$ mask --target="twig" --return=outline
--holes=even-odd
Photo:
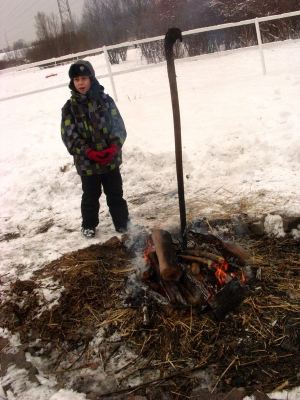
[[[71,371],[84,368],[88,368],[92,363],[86,364],[83,366],[76,367],[72,368],[82,357],[86,351],[89,345],[88,341],[84,346],[83,350],[76,360],[68,367],[64,369],[60,370],[54,370],[53,372],[54,374],[63,373],[69,371]],[[69,351],[65,348],[63,348],[63,352],[69,356],[70,359],[72,356]],[[59,365],[61,361],[61,359],[65,356],[62,354],[60,358],[60,359],[56,365]]]
[[[291,357],[295,355],[293,354],[288,354],[281,356],[276,356],[275,359],[273,355],[269,355],[261,356],[257,358],[252,361],[251,361],[244,363],[240,363],[239,365],[240,367],[244,367],[249,365],[261,363],[263,359],[267,359],[269,358],[272,362],[276,361],[281,358]]]
[[[173,369],[177,370],[177,369],[173,363],[169,358],[169,353],[167,353],[166,358],[167,362],[171,365]]]
[[[90,368],[94,363],[92,361],[91,363],[85,364],[77,367],[71,368],[69,368],[58,370],[53,371],[54,374],[61,374],[72,371],[76,371],[77,370]]]
[[[285,381],[284,383],[274,389],[271,393],[273,393],[279,391],[280,391],[285,387],[289,385],[289,381]]]
[[[190,399],[192,397],[188,396],[187,396],[177,392],[171,391],[170,393],[174,394],[178,396],[183,397],[187,399]]]
[[[185,370],[181,370],[175,373],[169,375],[165,377],[161,378],[154,379],[132,387],[122,389],[112,392],[105,393],[101,394],[99,398],[116,394],[119,394],[128,392],[132,392],[144,387],[147,387],[154,383],[159,383],[176,377],[179,375],[184,375],[192,372],[196,370],[204,367],[207,366],[209,358],[215,353],[213,352],[212,354],[207,357],[207,359],[200,364],[192,368]]]
[[[223,377],[226,373],[228,371],[238,358],[237,356],[234,356],[233,360],[231,362],[222,374],[217,380],[215,385],[211,392],[212,393],[214,392],[219,382]]]

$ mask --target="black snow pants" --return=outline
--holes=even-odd
[[[106,197],[106,201],[116,230],[122,229],[126,230],[129,216],[127,204],[126,200],[123,199],[123,188],[122,179],[119,168],[116,169],[103,174],[87,176],[81,176],[83,193],[81,203],[82,223],[82,227],[86,229],[91,229],[96,227],[99,223],[99,213],[100,205],[99,200],[102,193],[102,187]]]

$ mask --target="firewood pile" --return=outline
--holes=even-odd
[[[300,325],[299,314],[300,307],[299,278],[300,261],[299,242],[290,237],[280,238],[264,236],[255,239],[248,234],[234,242],[221,239],[218,235],[189,231],[184,245],[168,232],[156,229],[151,235],[144,234],[136,240],[123,236],[122,241],[115,237],[102,245],[95,245],[66,255],[38,270],[30,280],[3,283],[6,288],[1,305],[0,324],[12,332],[19,332],[22,343],[29,343],[29,352],[51,360],[51,370],[63,387],[90,393],[89,381],[99,388],[94,398],[105,398],[131,392],[142,395],[148,393],[167,393],[174,399],[189,395],[200,387],[206,387],[210,394],[228,393],[234,388],[243,387],[248,395],[258,390],[267,393],[284,388],[288,389],[299,385],[297,378],[299,362]],[[113,378],[114,386],[103,388],[99,382],[99,372]],[[217,276],[218,268],[223,274],[221,283]],[[115,365],[114,360],[122,358],[123,362]],[[94,338],[100,335],[102,339],[97,343]],[[131,357],[127,357],[126,349],[130,349]],[[50,295],[57,293],[55,301]]]
[[[154,230],[148,240],[148,248],[145,252],[144,256],[148,263],[148,268],[144,271],[139,279],[148,285],[148,289],[144,287],[144,297],[151,297],[166,308],[167,305],[170,313],[174,307],[188,308],[192,306],[194,315],[209,308],[220,321],[230,312],[247,296],[246,276],[252,279],[253,271],[245,266],[251,256],[240,247],[226,242],[212,235],[205,235],[191,231],[188,236],[196,238],[190,241],[189,246],[185,245],[183,250],[175,251],[171,234],[165,230]],[[220,253],[220,249],[228,258],[238,261],[240,265],[229,263]],[[144,311],[147,312],[147,302],[144,298]],[[162,292],[162,296],[152,291]],[[201,244],[196,244],[197,239]]]

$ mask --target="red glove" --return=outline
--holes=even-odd
[[[111,160],[117,153],[119,151],[119,147],[115,145],[112,145],[106,149],[101,151],[102,152],[100,153],[105,155],[105,159]]]
[[[99,163],[104,160],[104,156],[101,151],[95,151],[91,149],[88,149],[86,153],[86,157],[88,157],[90,159]]]
[[[91,149],[90,149],[86,152],[86,156],[91,159],[97,162],[101,165],[107,165],[112,158],[116,155],[119,150],[118,146],[114,145],[113,145],[108,148],[104,150],[100,151],[95,151]]]

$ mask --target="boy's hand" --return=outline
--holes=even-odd
[[[106,149],[101,151],[102,154],[104,154],[106,160],[110,160],[116,155],[119,150],[119,147],[115,145],[112,145]]]
[[[119,150],[118,146],[114,145],[113,145],[108,148],[104,150],[100,151],[95,151],[91,149],[90,149],[86,152],[86,156],[90,159],[97,162],[101,165],[107,165],[109,162],[116,154]]]
[[[101,151],[95,151],[91,149],[88,149],[86,153],[86,157],[87,157],[92,160],[98,162],[99,164],[101,160],[102,162],[105,156],[104,156]]]

